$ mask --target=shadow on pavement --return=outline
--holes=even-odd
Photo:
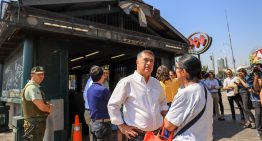
[[[245,129],[243,129],[243,124],[240,123],[240,117],[239,115],[235,115],[238,117],[237,120],[233,120],[231,119],[231,115],[225,115],[225,120],[223,121],[215,120],[213,124],[213,138],[214,136],[213,140],[215,141],[219,140],[223,138],[231,138],[235,135]]]

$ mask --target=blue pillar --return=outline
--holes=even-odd
[[[22,84],[22,88],[23,88],[31,77],[30,76],[31,69],[33,66],[33,39],[31,38],[27,38],[24,40],[23,47],[23,71]]]

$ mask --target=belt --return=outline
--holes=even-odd
[[[92,119],[93,122],[110,122],[110,121],[109,117],[108,119]]]
[[[90,111],[90,109],[85,108],[85,110]]]
[[[153,131],[144,131],[140,129],[132,129],[137,132],[139,133],[137,134],[145,134],[147,132],[153,132],[155,135],[159,133],[158,132],[161,130],[159,129],[157,129]]]

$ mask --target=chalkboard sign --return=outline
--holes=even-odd
[[[22,65],[23,59],[22,54],[16,54],[15,56],[10,59],[7,60],[9,61],[5,63],[3,69],[3,81],[2,90],[5,91],[15,89],[19,90],[23,87],[21,86],[23,71],[23,63]]]

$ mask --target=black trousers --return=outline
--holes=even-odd
[[[218,90],[219,103],[221,114],[222,115],[224,115],[224,108],[222,100],[221,92],[219,91]]]
[[[236,96],[229,96],[227,97],[229,102],[232,115],[232,119],[236,120],[234,119],[236,119],[234,105],[234,100],[237,105],[240,111],[241,119],[242,120],[246,119],[244,118],[243,107],[241,96],[238,94],[234,95]]]
[[[254,101],[252,102],[255,112],[255,120],[256,128],[259,133],[262,133],[262,109],[260,101]]]
[[[93,137],[93,141],[111,141],[111,122],[100,122],[92,121],[91,124],[91,130]]]

